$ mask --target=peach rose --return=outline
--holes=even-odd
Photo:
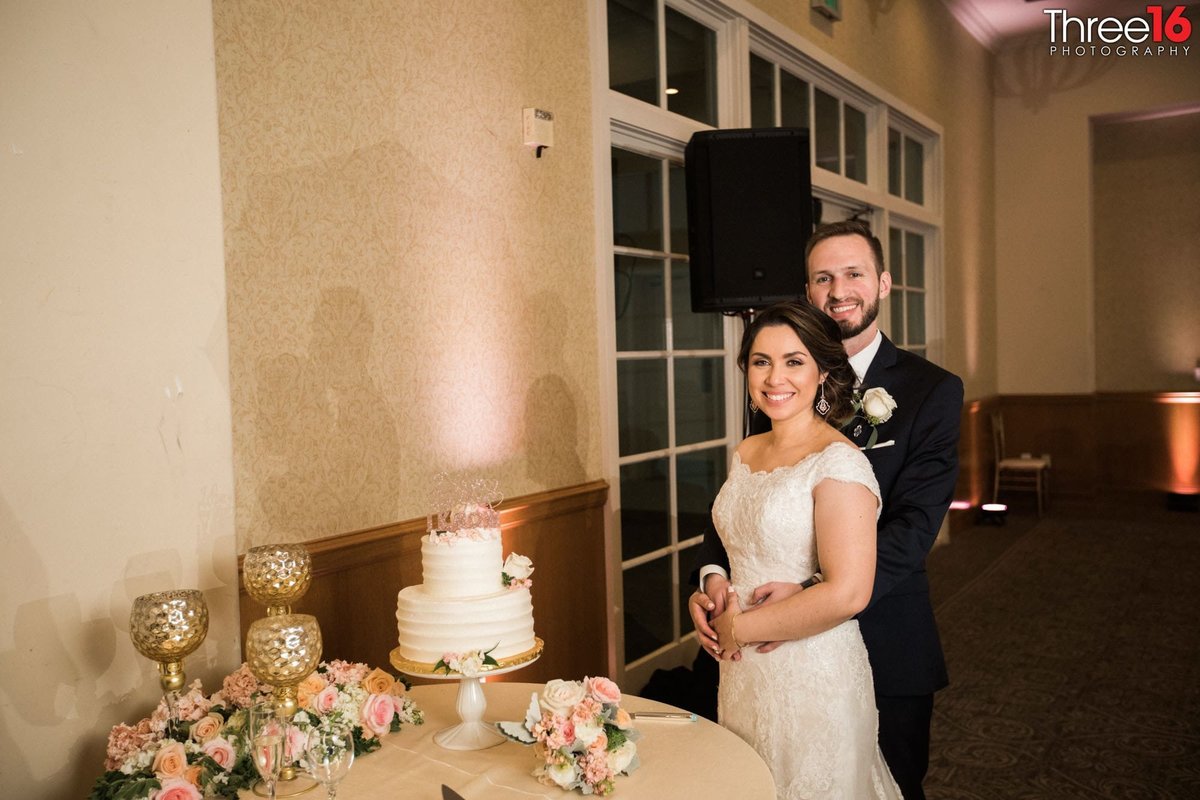
[[[183,744],[176,741],[170,741],[159,749],[153,761],[152,769],[160,781],[175,778],[182,778],[187,766],[187,759]]]
[[[629,712],[622,708],[618,708],[614,719],[614,723],[619,730],[628,730],[632,727],[633,721]]]
[[[199,788],[202,769],[199,764],[189,765],[185,773],[183,778],[193,785]]]
[[[162,788],[153,795],[153,800],[202,800],[202,796],[197,787],[182,778],[173,778],[162,782]]]
[[[616,683],[604,676],[585,677],[584,685],[590,695],[602,704],[618,704],[621,699],[621,692]]]
[[[201,744],[215,737],[220,731],[224,724],[224,720],[219,714],[209,713],[195,722],[192,726],[189,732],[189,737],[194,741]]]
[[[390,731],[392,718],[395,713],[395,705],[392,696],[371,694],[363,706],[361,714],[364,734],[370,733],[376,736],[382,736]]]
[[[330,685],[321,691],[313,700],[311,710],[320,715],[325,715],[334,709],[338,699],[338,690],[336,686]]]
[[[403,682],[399,680],[393,681],[393,683],[389,691],[390,694],[397,698],[404,698],[407,692],[407,688]]]
[[[300,683],[297,687],[297,702],[300,707],[306,709],[310,708],[312,699],[329,685],[326,679],[317,672],[313,672]]]
[[[233,767],[237,758],[236,753],[232,745],[226,738],[218,736],[211,739],[202,745],[201,750],[222,768],[227,771]]]
[[[393,676],[379,668],[375,668],[362,680],[362,686],[369,694],[388,694],[395,682]]]

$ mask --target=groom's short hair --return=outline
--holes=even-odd
[[[805,263],[806,277],[808,261],[812,251],[817,244],[827,239],[840,236],[855,235],[863,237],[869,244],[876,266],[877,276],[881,275],[885,269],[884,255],[881,241],[873,233],[868,223],[857,218],[818,225],[808,241],[805,250]]]

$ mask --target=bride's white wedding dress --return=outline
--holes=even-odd
[[[826,632],[805,639],[786,642],[772,652],[760,655],[751,647],[743,648],[741,662],[720,662],[719,715],[721,724],[738,734],[762,756],[772,772],[780,800],[900,798],[899,791],[879,751],[872,674],[857,622],[851,619]],[[802,582],[819,569],[813,525],[813,487],[826,478],[866,485],[879,499],[878,485],[868,461],[857,448],[837,442],[793,465],[766,472],[753,472],[736,457],[712,510],[714,523],[729,557],[732,582],[747,608],[753,588],[771,581]]]

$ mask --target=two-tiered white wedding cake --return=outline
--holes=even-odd
[[[486,653],[496,660],[524,653],[535,647],[529,573],[533,570],[526,558],[512,555],[504,562],[498,515],[488,506],[468,506],[451,515],[449,529],[431,529],[421,540],[423,584],[403,588],[397,597],[397,620],[400,657],[413,662],[435,664],[448,654]],[[469,527],[456,526],[452,522],[485,523]]]

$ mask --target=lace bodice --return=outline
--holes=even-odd
[[[869,488],[877,499],[876,518],[880,512],[880,491],[869,462],[855,446],[839,442],[807,456],[795,464],[764,472],[753,472],[735,455],[728,478],[713,506],[714,523],[729,557],[732,581],[737,585],[749,589],[771,580],[801,582],[820,569],[813,526],[813,489],[825,479],[859,483]]]

